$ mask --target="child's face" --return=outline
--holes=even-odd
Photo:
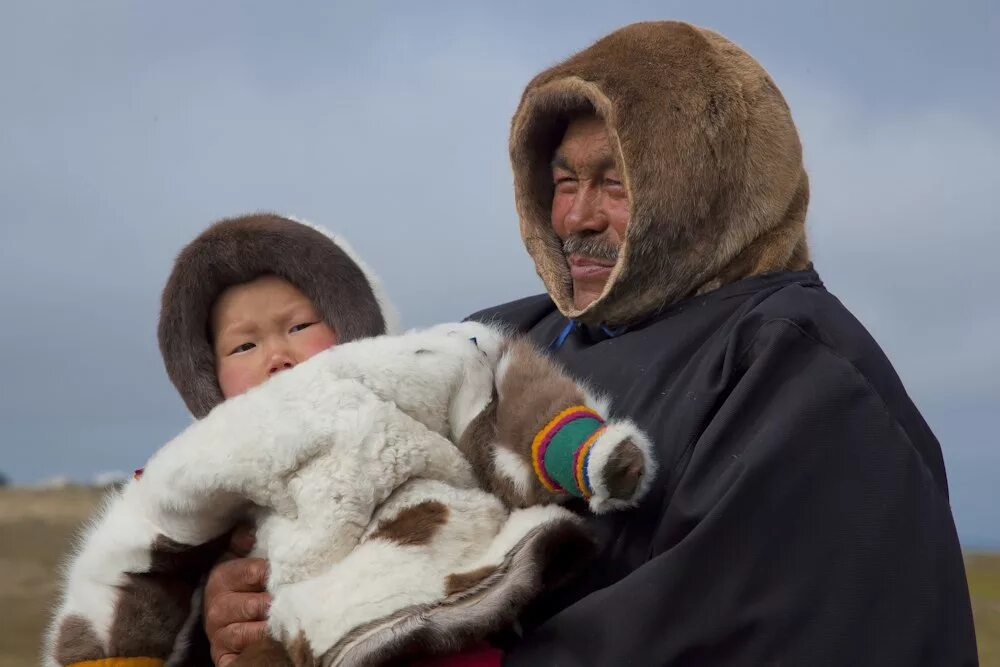
[[[211,321],[217,378],[223,394],[228,399],[262,383],[276,373],[294,366],[336,343],[336,334],[317,314],[312,302],[290,283],[278,277],[269,275],[226,289],[212,306]]]

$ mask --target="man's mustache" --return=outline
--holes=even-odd
[[[566,238],[563,242],[563,251],[566,256],[579,255],[611,262],[617,262],[619,251],[618,245],[611,242],[602,234],[574,234]]]

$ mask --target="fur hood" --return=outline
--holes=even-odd
[[[768,73],[742,49],[715,32],[678,22],[653,22],[628,25],[535,77],[526,88],[511,124],[510,151],[522,238],[551,297],[564,315],[590,323],[623,324],[684,298],[753,275],[777,270],[805,268],[809,264],[804,225],[809,189],[798,136],[787,104]],[[570,114],[592,110],[604,119],[630,202],[630,221],[617,263],[601,297],[583,311],[574,309],[570,274],[559,241],[551,227],[550,210],[553,192],[549,162],[562,137]]]
[[[302,221],[269,213],[258,213],[222,220],[209,227],[180,252],[163,292],[158,331],[158,341],[168,375],[193,415],[200,419],[224,399],[216,377],[215,360],[209,334],[209,319],[212,305],[224,289],[266,274],[275,274],[291,282],[311,300],[325,322],[333,328],[339,342],[344,343],[361,338],[397,332],[398,318],[375,276],[343,240],[321,228]]]

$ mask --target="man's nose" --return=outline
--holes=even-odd
[[[603,232],[608,226],[608,219],[603,209],[600,188],[589,186],[580,188],[573,200],[572,206],[566,216],[564,224],[568,233],[577,233],[586,231],[597,232]]]

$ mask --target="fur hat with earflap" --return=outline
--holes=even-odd
[[[620,325],[630,323],[678,301],[751,276],[779,270],[802,270],[810,263],[804,224],[810,192],[799,139],[788,105],[772,78],[748,53],[716,32],[676,21],[634,23],[605,36],[591,46],[537,75],[527,86],[512,121],[509,145],[522,238],[551,297],[564,316],[592,324]],[[571,118],[580,114],[595,114],[604,121],[615,163],[627,192],[630,219],[616,265],[601,295],[583,310],[576,308],[564,249],[550,222],[553,193],[551,162]]]
[[[178,256],[163,292],[158,329],[158,342],[168,375],[193,415],[200,419],[224,400],[216,375],[215,357],[210,334],[210,314],[214,302],[226,288],[269,274],[284,278],[310,299],[322,319],[335,331],[338,342],[344,343],[362,338],[397,332],[398,318],[375,276],[343,240],[321,228],[293,218],[269,213],[256,213],[217,221],[186,246]]]

